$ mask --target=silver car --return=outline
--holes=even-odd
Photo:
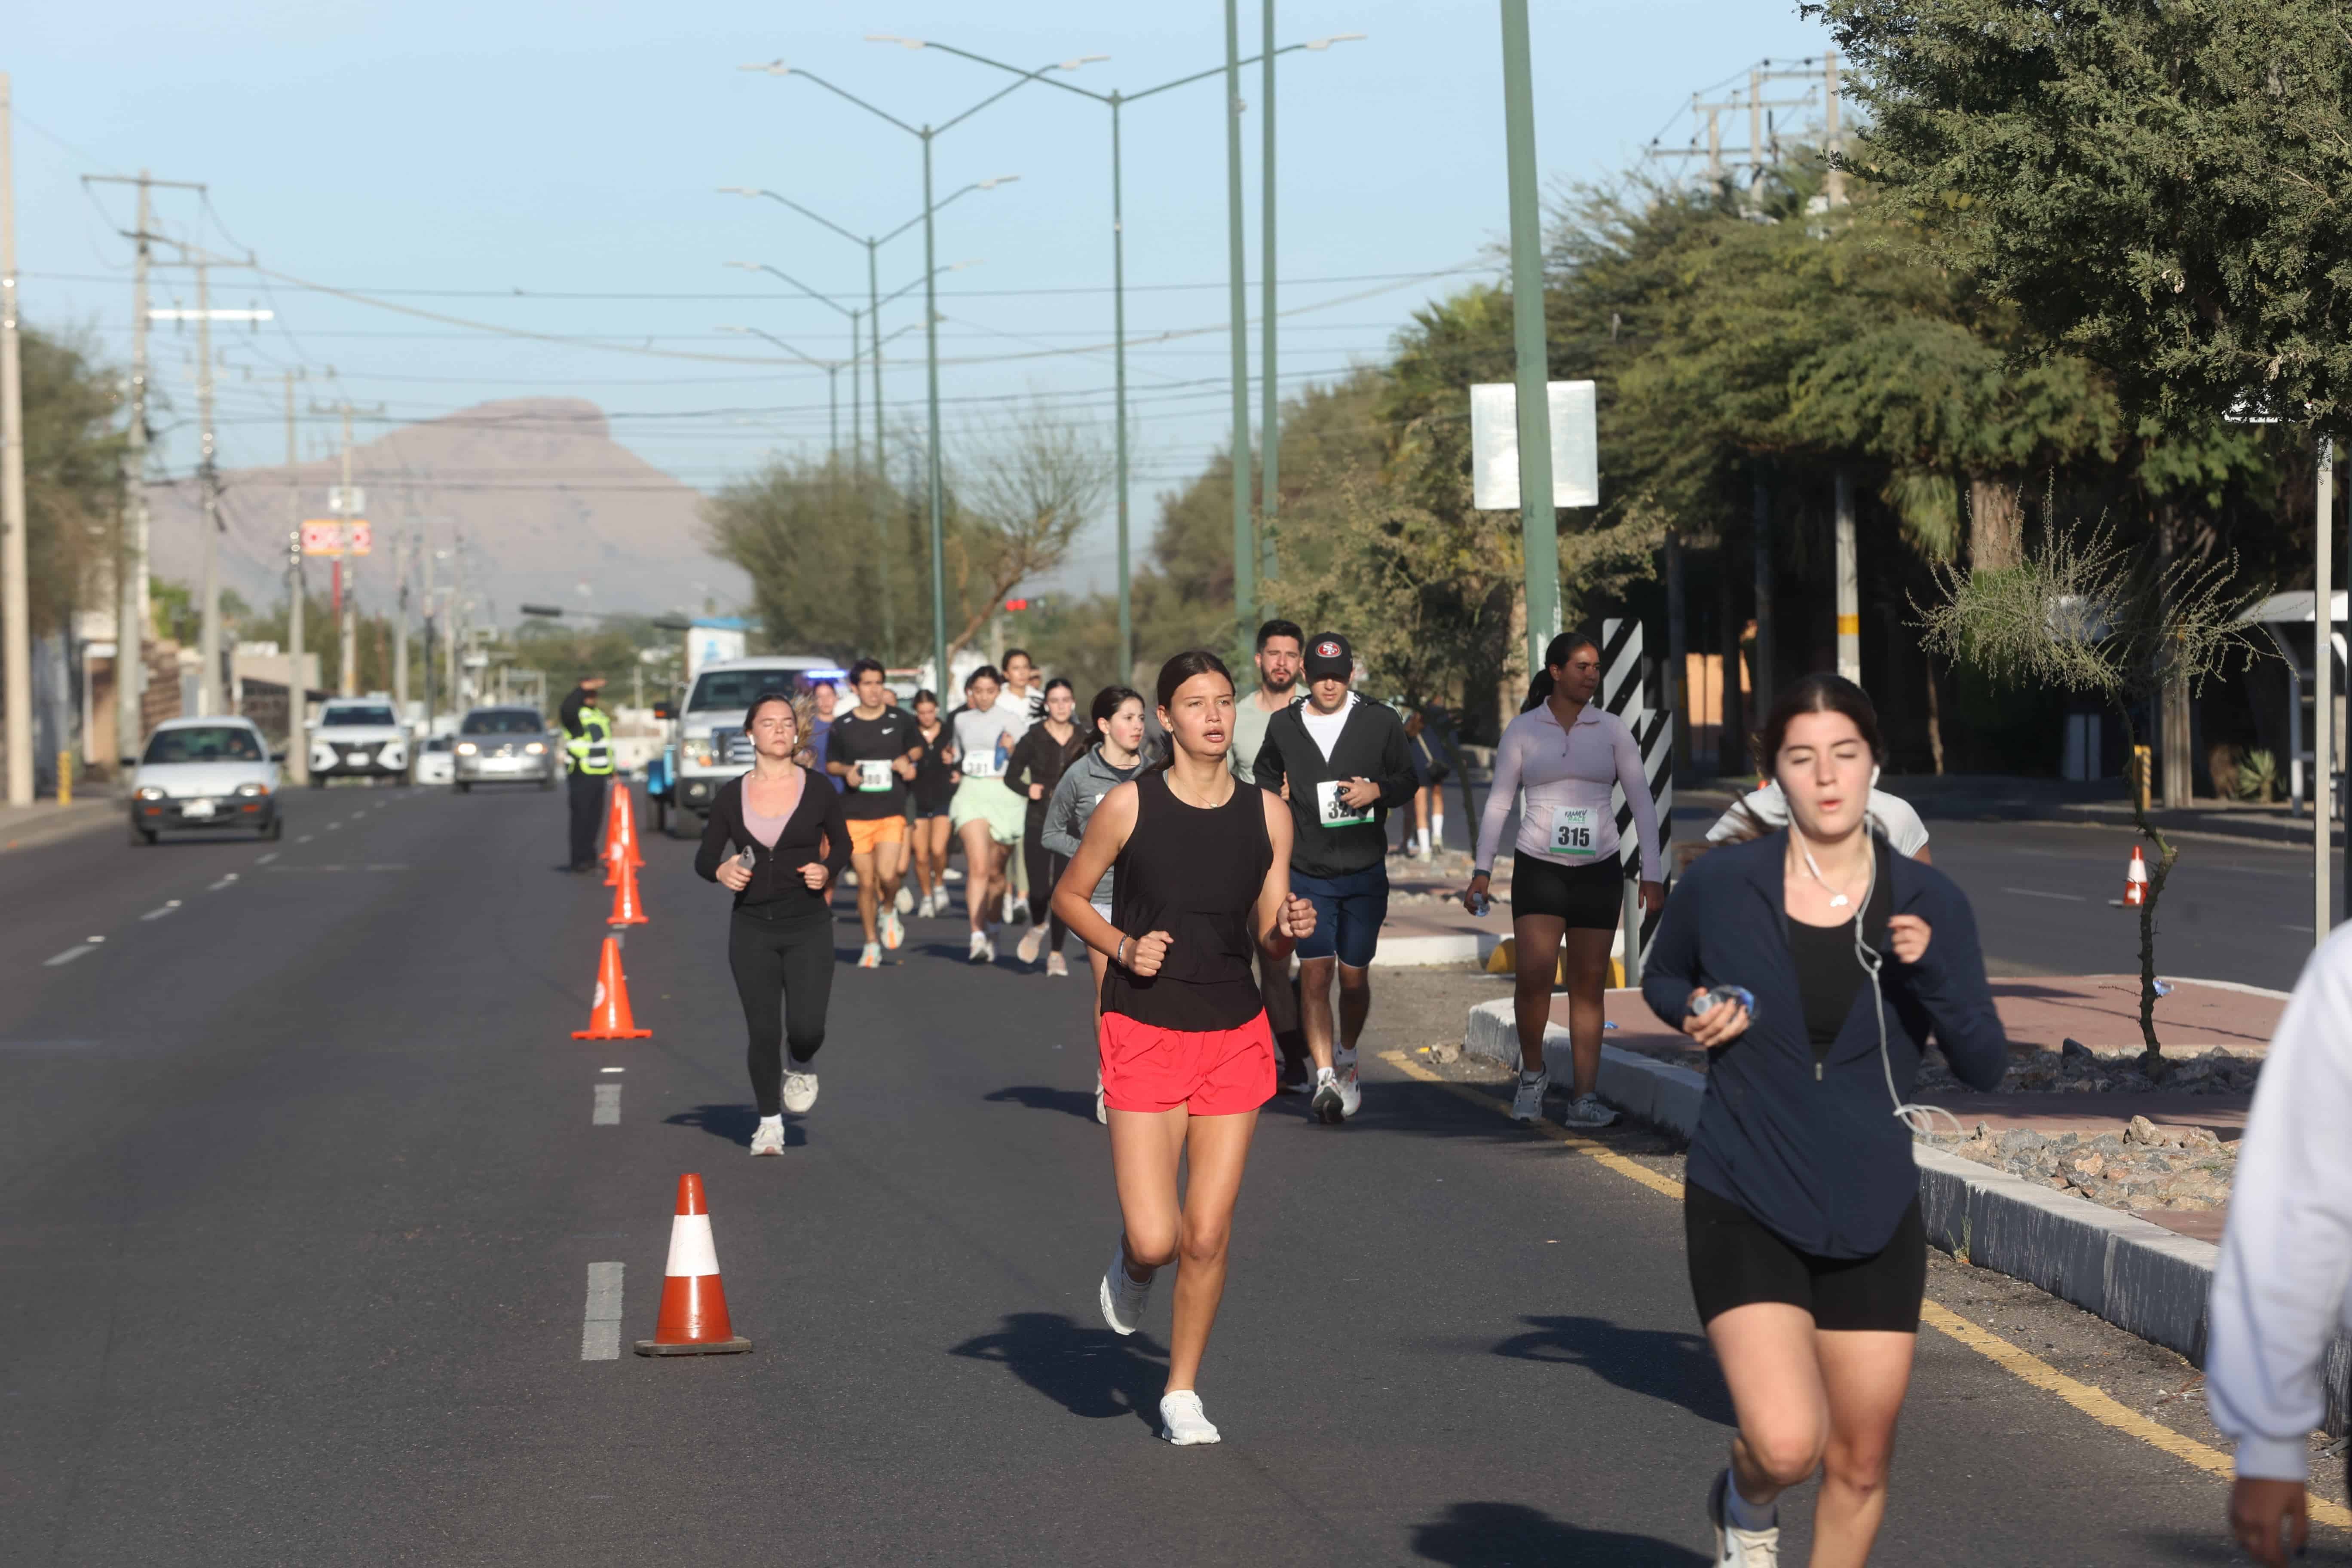
[[[537,709],[524,706],[496,706],[475,709],[467,713],[458,727],[454,744],[454,785],[459,793],[468,792],[476,783],[534,783],[542,790],[552,790],[562,769],[562,745]]]

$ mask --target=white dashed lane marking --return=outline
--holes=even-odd
[[[2014,895],[2066,901],[2084,902],[2089,901],[2086,897],[2058,892],[2011,887],[2007,887],[2000,889],[2004,893]]]
[[[580,1359],[593,1361],[616,1361],[619,1353],[624,1290],[624,1264],[616,1261],[590,1263],[587,1269],[587,1289]]]
[[[305,835],[300,837],[297,840],[298,844],[306,844],[313,841],[315,836],[311,835]]]
[[[616,1083],[593,1085],[592,1125],[604,1126],[619,1125],[621,1121],[621,1085]]]
[[[255,864],[259,865],[267,865],[278,858],[278,852],[274,851],[257,858]]]
[[[221,890],[233,885],[239,879],[236,873],[229,873],[209,885],[205,890],[210,891]]]
[[[182,901],[177,900],[167,900],[164,905],[147,912],[139,918],[143,921],[152,921],[164,917],[172,913],[182,906]]]
[[[44,962],[44,966],[48,967],[59,966],[71,962],[96,949],[94,944],[83,943],[68,949]]]

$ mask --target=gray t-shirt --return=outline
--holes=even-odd
[[[1258,690],[1254,690],[1239,697],[1235,706],[1236,719],[1229,750],[1229,761],[1235,776],[1246,782],[1253,781],[1255,758],[1264,742],[1272,714],[1258,704]]]

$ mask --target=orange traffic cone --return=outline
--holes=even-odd
[[[615,861],[620,870],[620,880],[614,890],[614,905],[608,919],[608,927],[649,923],[639,900],[635,868],[624,858]]]
[[[616,780],[616,785],[612,794],[602,858],[606,868],[605,887],[617,886],[619,881],[618,863],[624,859],[640,870],[646,866],[635,832],[632,792],[625,782]]]
[[[610,935],[604,942],[589,1028],[572,1033],[574,1039],[651,1038],[652,1031],[635,1027],[621,963],[620,942]]]
[[[735,1353],[751,1351],[751,1342],[732,1333],[701,1177],[694,1173],[681,1174],[655,1338],[635,1342],[636,1353],[651,1356]]]
[[[2135,845],[2126,872],[2125,895],[2123,902],[2126,907],[2140,907],[2146,904],[2148,879],[2141,847]]]
[[[632,788],[624,781],[619,781],[615,792],[617,818],[629,863],[641,870],[646,865],[635,827],[634,797]]]

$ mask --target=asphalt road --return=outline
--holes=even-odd
[[[341,791],[294,796],[285,841],[134,848],[106,834],[0,858],[0,1563],[1704,1563],[1703,1494],[1727,1441],[1727,1404],[1691,1312],[1674,1204],[1437,1086],[1372,1066],[1361,1120],[1328,1131],[1279,1100],[1261,1123],[1203,1394],[1224,1444],[1179,1451],[1152,1440],[1168,1292],[1133,1341],[1100,1327],[1093,1295],[1117,1223],[1092,1085],[1083,984],[964,965],[957,924],[919,921],[898,963],[863,973],[845,925],[820,1101],[782,1160],[751,1162],[740,1016],[724,966],[725,895],[691,877],[686,845],[652,842],[644,893],[654,921],[628,938],[628,981],[647,1042],[579,1043],[608,895],[560,875],[561,796]],[[1923,1337],[1879,1562],[2015,1563],[2217,1563],[2221,1486],[1930,1334]],[[623,1264],[623,1342],[651,1333],[677,1173],[705,1173],[734,1322],[755,1353],[713,1360],[581,1359],[590,1266]],[[619,1083],[619,1123],[592,1125],[596,1086]],[[1792,1499],[1788,1562],[1801,1563],[1809,1498]]]

